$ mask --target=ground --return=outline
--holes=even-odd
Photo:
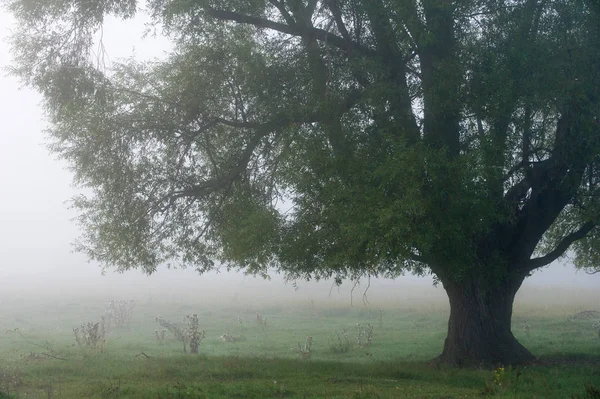
[[[129,326],[114,329],[107,335],[105,349],[81,349],[75,343],[73,329],[83,322],[98,320],[109,302],[108,297],[78,300],[25,301],[21,298],[2,299],[0,319],[0,397],[23,398],[306,398],[467,398],[484,396],[506,398],[591,398],[600,386],[600,338],[593,325],[600,315],[594,313],[578,315],[585,310],[594,309],[594,300],[587,309],[584,302],[561,305],[518,305],[515,310],[513,329],[517,338],[539,358],[536,364],[516,369],[478,370],[459,370],[432,366],[429,361],[440,352],[446,332],[447,308],[444,304],[390,304],[336,303],[308,299],[304,302],[259,304],[233,300],[212,306],[204,302],[137,299]],[[182,345],[167,332],[164,343],[157,342],[154,331],[163,329],[155,322],[158,315],[168,320],[181,321],[185,315],[197,313],[201,328],[207,332],[197,355],[183,353]],[[359,325],[373,325],[373,341],[370,346],[358,347],[355,341]],[[309,336],[314,337],[310,358],[301,358],[296,350]],[[349,350],[341,349],[336,333],[341,333],[345,327],[349,340]],[[226,343],[218,337],[227,331],[233,336],[242,336],[243,341]],[[267,318],[266,329],[256,322],[256,312]]]

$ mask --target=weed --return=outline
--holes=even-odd
[[[178,341],[182,342],[183,346],[184,353],[187,353],[187,349],[188,337],[185,325],[182,323],[171,322],[159,316],[154,320],[162,327],[169,331]]]
[[[187,324],[186,330],[187,338],[188,343],[189,341],[190,352],[194,354],[198,354],[198,349],[201,343],[205,337],[205,331],[200,331],[199,326],[199,322],[197,314],[194,314],[186,316]]]
[[[154,320],[162,327],[169,331],[177,340],[184,341],[185,337],[184,326],[182,323],[171,322],[159,316]]]
[[[330,349],[332,353],[345,353],[349,351],[351,347],[351,345],[347,329],[344,328],[341,334],[336,331],[334,339],[332,335],[330,338]]]
[[[362,324],[357,324],[358,331],[357,334],[357,344],[359,348],[368,347],[372,345],[373,339],[373,327],[370,323],[365,326],[361,325]]]
[[[266,317],[258,313],[256,313],[256,321],[259,326],[264,330],[266,329],[267,325],[267,321]]]
[[[498,386],[502,386],[504,382],[505,378],[505,371],[504,367],[500,367],[494,370],[494,383]]]
[[[105,337],[106,333],[105,324],[105,319],[103,318],[98,322],[90,322],[82,324],[79,328],[74,328],[73,330],[76,342],[81,349],[99,349],[104,352],[106,342]]]
[[[302,344],[299,342],[297,343],[297,347],[298,348],[294,349],[302,359],[309,359],[312,357],[313,345],[313,338],[312,336],[308,336],[304,344]]]
[[[227,343],[229,343],[243,341],[245,340],[245,337],[241,336],[236,336],[227,331],[226,332],[222,334],[219,338],[223,341]]]
[[[167,329],[162,329],[159,333],[159,330],[154,330],[154,334],[157,342],[161,345],[164,344],[165,337]]]

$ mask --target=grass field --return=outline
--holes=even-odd
[[[445,335],[448,310],[443,302],[416,306],[376,306],[322,303],[307,300],[303,303],[254,303],[232,302],[227,305],[148,299],[137,299],[129,326],[111,329],[102,348],[80,348],[75,342],[73,328],[84,322],[98,320],[105,311],[109,298],[82,301],[52,300],[29,302],[3,299],[0,323],[0,397],[21,398],[379,398],[467,398],[484,396],[510,398],[600,398],[600,338],[593,325],[600,313],[573,317],[586,308],[581,305],[549,306],[523,305],[516,308],[513,329],[519,340],[539,357],[539,363],[516,369],[495,370],[461,370],[431,366],[428,362],[440,353]],[[158,342],[154,331],[162,329],[155,320],[158,315],[168,320],[179,321],[193,312],[197,314],[205,336],[197,354],[183,353],[183,345],[167,332],[163,343]],[[371,346],[358,347],[356,339],[359,324],[374,326]],[[303,358],[296,350],[310,336],[314,338],[311,353]],[[219,337],[227,331],[241,341],[225,342]],[[266,316],[266,328],[256,322],[256,312]],[[348,346],[342,334],[344,328],[348,337]]]

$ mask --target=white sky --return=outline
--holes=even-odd
[[[101,291],[108,288],[152,290],[160,286],[168,285],[184,289],[196,290],[202,287],[225,285],[238,288],[250,280],[238,275],[197,276],[192,271],[159,271],[156,276],[148,277],[138,272],[115,275],[101,276],[97,265],[88,264],[82,254],[72,254],[70,244],[78,234],[77,227],[69,220],[75,216],[67,207],[66,202],[75,192],[70,184],[71,176],[62,163],[54,159],[45,148],[44,119],[40,106],[41,97],[36,93],[24,88],[12,77],[0,71],[0,290],[8,288],[15,292],[27,292],[42,288],[58,294],[69,291]],[[136,58],[149,58],[160,57],[170,47],[165,39],[140,39],[144,28],[142,20],[124,23],[109,21],[104,28],[104,43],[110,61],[130,56],[135,52]],[[525,287],[540,286],[578,286],[591,288],[600,286],[600,275],[592,276],[575,272],[572,266],[554,265],[538,273],[526,282]],[[5,11],[0,11],[0,69],[10,64],[9,49],[5,39],[10,34],[11,18]],[[405,277],[397,284],[408,283],[429,286],[431,280]],[[272,288],[276,284],[283,290],[293,291],[290,285],[254,281],[257,286]],[[396,284],[389,282],[379,282],[383,285]]]

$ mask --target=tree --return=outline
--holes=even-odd
[[[167,60],[144,63],[128,60],[106,69],[92,56],[97,32],[107,15],[130,19],[143,5],[134,0],[8,0],[20,26],[12,40],[16,62],[12,72],[44,94],[51,123],[52,150],[70,162],[77,182],[92,194],[73,199],[85,232],[78,245],[89,257],[117,270],[140,268],[151,274],[160,263],[176,262],[205,272],[218,264],[260,275],[273,266],[291,278],[354,278],[432,272],[448,293],[451,308],[447,338],[439,361],[457,365],[524,364],[535,357],[514,338],[511,329],[512,304],[517,291],[527,275],[573,250],[578,266],[593,272],[599,263],[600,167],[600,6],[593,0],[148,0],[145,4],[156,26],[172,38],[176,47]]]

